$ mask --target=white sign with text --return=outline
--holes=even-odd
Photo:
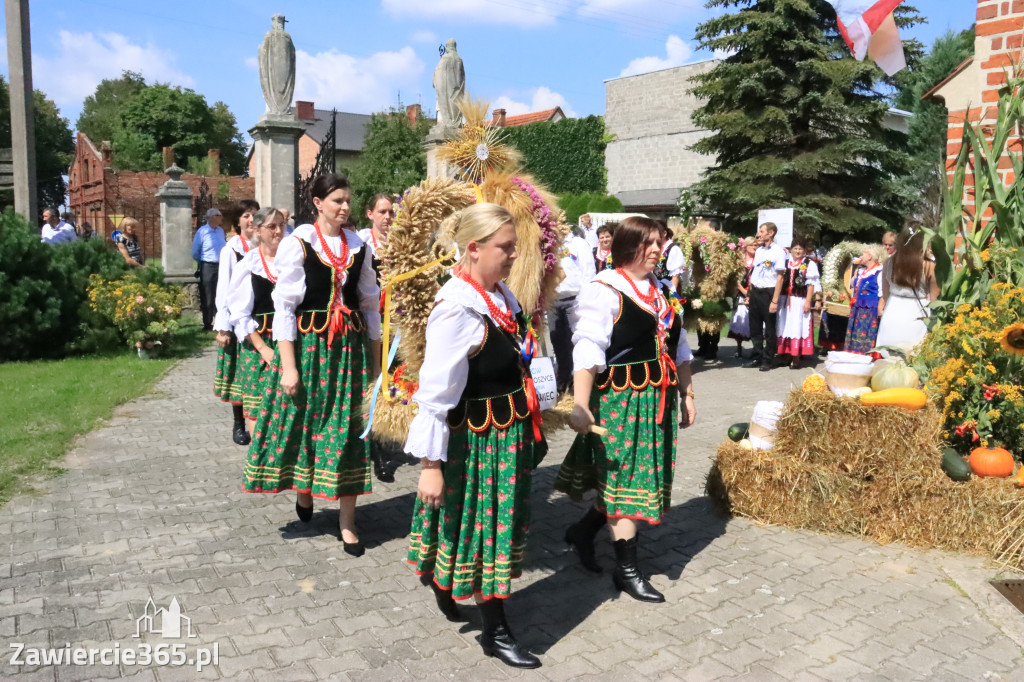
[[[536,357],[532,359],[530,367],[532,376],[536,389],[541,410],[553,409],[558,399],[556,381],[553,363],[551,357]]]

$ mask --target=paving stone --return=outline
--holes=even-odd
[[[220,663],[204,672],[202,678],[257,679],[617,680],[1022,679],[1022,649],[1011,635],[1020,629],[981,599],[964,599],[948,580],[983,589],[996,570],[977,558],[873,544],[846,536],[830,536],[716,517],[702,492],[703,479],[726,425],[748,419],[756,399],[781,399],[798,374],[747,372],[730,360],[713,367],[697,365],[694,380],[700,411],[697,425],[680,433],[672,509],[662,525],[643,529],[640,563],[669,600],[663,605],[640,604],[615,593],[609,578],[614,556],[604,531],[596,542],[602,577],[583,571],[562,541],[565,528],[587,508],[550,491],[560,458],[574,439],[568,429],[550,437],[551,454],[534,475],[534,512],[526,565],[507,609],[512,628],[545,664],[537,671],[513,670],[483,656],[475,637],[480,629],[477,608],[464,605],[472,623],[451,624],[438,615],[431,596],[404,561],[417,467],[402,466],[393,484],[374,483],[374,494],[359,500],[359,524],[369,552],[358,560],[341,553],[337,537],[336,503],[321,502],[309,527],[294,521],[294,495],[244,495],[237,485],[242,449],[230,442],[230,410],[209,395],[215,354],[208,351],[180,363],[147,396],[119,408],[112,419],[77,441],[66,457],[65,475],[39,482],[40,495],[16,497],[0,510],[0,534],[10,554],[0,568],[0,634],[34,640],[129,644],[148,597],[162,607],[176,596],[204,645],[220,644]],[[146,680],[195,679],[193,669],[124,667],[115,673]],[[64,679],[79,672],[44,669],[19,673],[18,679]]]

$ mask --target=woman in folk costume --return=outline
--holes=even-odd
[[[655,278],[665,283],[675,293],[679,294],[682,275],[686,272],[686,260],[679,246],[675,243],[673,231],[663,224],[659,223],[662,243],[659,260],[654,270]]]
[[[234,270],[228,302],[230,321],[240,345],[238,368],[243,398],[243,410],[250,432],[254,432],[256,419],[266,388],[262,378],[270,373],[269,367],[274,364],[274,350],[276,345],[272,338],[274,311],[273,293],[277,280],[275,258],[285,230],[284,214],[276,208],[265,208],[255,212],[253,223],[259,237],[259,246],[250,250]]]
[[[819,272],[816,264],[807,257],[804,243],[797,241],[792,244],[782,292],[787,298],[779,307],[777,327],[779,334],[777,349],[778,354],[789,354],[791,358],[791,369],[801,369],[801,356],[814,356],[814,344],[811,309],[814,294],[819,282]]]
[[[851,309],[847,329],[845,344],[845,351],[868,354],[875,345],[879,327],[879,318],[884,310],[883,289],[883,268],[880,262],[881,254],[881,247],[869,244],[862,253],[860,263],[861,268],[852,278],[850,286],[852,290]]]
[[[539,427],[540,411],[528,366],[533,339],[527,339],[526,326],[517,300],[502,280],[508,277],[515,259],[517,239],[513,217],[504,207],[483,202],[454,213],[442,227],[442,242],[451,234],[461,256],[452,278],[440,288],[426,327],[426,346],[415,399],[419,410],[410,428],[405,450],[423,461],[411,527],[408,559],[424,582],[433,588],[440,610],[452,621],[460,619],[454,600],[477,598],[485,628],[479,640],[485,654],[517,668],[538,668],[541,662],[518,644],[505,619],[503,602],[511,593],[511,580],[521,575],[530,516],[531,475],[545,448]]]
[[[256,237],[252,222],[253,215],[259,208],[259,204],[251,200],[244,200],[239,203],[241,213],[237,223],[236,235],[229,239],[220,253],[217,286],[215,296],[216,313],[212,327],[217,332],[218,353],[214,386],[214,395],[224,401],[232,404],[233,414],[232,439],[237,445],[249,445],[251,435],[247,432],[242,405],[243,400],[238,363],[238,344],[234,341],[228,303],[232,274],[236,266],[254,246]]]
[[[738,292],[736,299],[736,305],[730,323],[728,337],[736,341],[737,345],[737,357],[742,358],[742,342],[750,339],[750,329],[748,301],[750,278],[754,263],[754,256],[758,247],[756,236],[745,240],[741,239],[744,259],[745,273],[737,286]]]
[[[273,339],[277,344],[274,364],[263,381],[264,392],[242,485],[249,492],[297,491],[296,514],[305,523],[313,517],[312,497],[339,500],[339,537],[346,553],[359,557],[365,552],[356,532],[355,514],[356,496],[371,492],[369,444],[359,437],[365,427],[362,404],[380,366],[380,338],[379,291],[368,251],[356,233],[343,228],[350,211],[350,192],[347,178],[328,173],[314,180],[310,193],[318,213],[316,223],[300,225],[282,242],[275,259],[277,282],[273,293],[274,309]]]
[[[611,253],[611,245],[614,226],[606,223],[597,228],[597,235],[598,245],[593,249],[596,271],[600,272],[607,269],[614,269]]]
[[[686,422],[692,425],[696,416],[689,364],[693,356],[682,333],[679,315],[666,298],[652,274],[662,252],[659,225],[646,217],[628,217],[615,230],[612,247],[616,270],[602,272],[579,294],[574,354],[575,404],[569,422],[578,435],[560,470],[554,487],[578,501],[589,488],[598,489],[594,506],[566,534],[566,542],[574,546],[585,569],[602,572],[594,557],[594,536],[607,523],[610,529],[617,563],[613,578],[615,586],[637,600],[662,603],[664,596],[651,585],[637,564],[637,520],[658,524],[669,507],[676,448],[675,402],[678,393],[685,395]],[[607,430],[605,434],[588,433],[595,424]]]

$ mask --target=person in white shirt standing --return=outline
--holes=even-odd
[[[44,222],[41,232],[41,237],[43,242],[49,244],[76,241],[77,237],[74,227],[60,219],[58,211],[54,208],[50,207],[45,209],[42,216]]]
[[[584,214],[580,217],[579,228],[582,234],[582,238],[586,241],[590,249],[592,250],[598,246],[598,242],[597,227],[592,225],[592,217],[588,214]]]
[[[557,388],[560,393],[568,389],[572,380],[573,372],[573,346],[572,339],[576,325],[576,298],[583,285],[592,281],[596,273],[592,250],[587,241],[570,232],[563,242],[560,259],[560,263],[565,277],[556,289],[556,299],[547,315],[549,333],[555,355]]]
[[[787,265],[786,252],[774,240],[777,233],[777,227],[774,223],[766,222],[759,226],[757,236],[760,245],[755,253],[753,267],[750,274],[749,307],[750,335],[753,347],[752,360],[744,366],[751,367],[759,367],[761,371],[768,371],[774,368],[776,360],[777,340],[777,311]]]

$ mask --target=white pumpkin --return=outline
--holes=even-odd
[[[870,384],[873,391],[877,391],[889,388],[918,388],[920,383],[919,376],[914,369],[902,363],[890,363],[872,376]]]

